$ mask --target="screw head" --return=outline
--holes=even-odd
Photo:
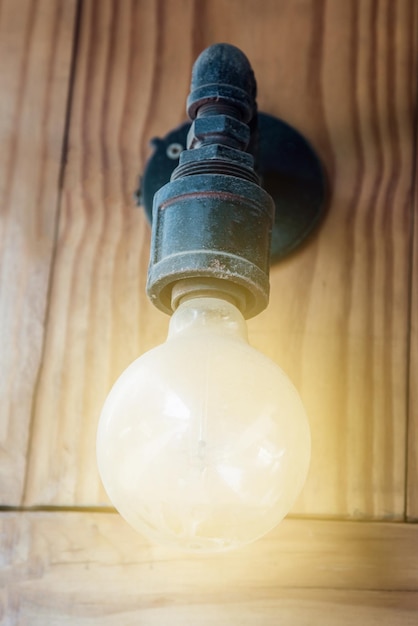
[[[177,143],[172,143],[167,146],[166,153],[167,157],[174,160],[178,160],[180,156],[181,152],[183,152],[184,148],[183,144]]]

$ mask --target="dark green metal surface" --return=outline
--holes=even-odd
[[[308,236],[321,220],[325,210],[325,181],[322,167],[316,154],[310,145],[300,133],[283,121],[261,112],[258,116],[259,132],[258,145],[255,149],[256,170],[260,177],[262,187],[272,196],[276,207],[275,222],[272,235],[271,262],[276,262],[290,253]],[[173,171],[177,166],[180,151],[186,148],[187,138],[190,123],[185,123],[161,139],[153,139],[154,152],[148,162],[138,191],[136,195],[138,203],[143,205],[150,222],[152,221],[152,210],[154,194],[169,181]]]

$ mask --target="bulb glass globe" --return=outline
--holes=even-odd
[[[167,342],[149,351],[131,364],[115,383],[105,403],[100,420],[97,439],[98,464],[101,477],[110,499],[121,514],[133,527],[154,541],[193,551],[210,552],[233,549],[255,540],[275,527],[289,511],[305,482],[310,456],[310,432],[302,402],[292,383],[276,364],[248,344],[245,319],[234,305],[221,299],[201,297],[184,301],[172,315]]]

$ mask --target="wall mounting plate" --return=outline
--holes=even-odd
[[[283,121],[268,114],[258,113],[259,135],[255,169],[259,175],[261,185],[272,197],[276,205],[275,222],[272,233],[271,256],[271,263],[281,260],[299,246],[319,223],[325,212],[325,178],[321,164],[314,150],[303,136],[295,129]],[[138,205],[143,205],[148,219],[152,222],[153,195],[164,185],[170,181],[171,174],[178,164],[179,155],[186,146],[190,123],[186,123],[166,134],[164,138],[154,138],[151,142],[155,149],[147,163],[136,198]]]

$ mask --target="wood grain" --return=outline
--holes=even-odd
[[[401,524],[286,520],[278,529],[262,540],[235,553],[213,556],[185,556],[160,547],[152,546],[131,530],[119,516],[112,514],[75,513],[40,513],[0,514],[2,556],[0,611],[1,623],[6,625],[57,626],[69,623],[85,626],[93,624],[156,625],[269,624],[298,625],[348,625],[354,623],[404,626],[415,624],[418,607],[418,526]]]
[[[409,520],[418,521],[418,390],[417,386],[418,376],[418,218],[417,214],[418,206],[418,163],[416,159],[415,164],[415,181],[413,213],[414,228],[413,235],[413,254],[410,283],[411,293],[411,321],[409,345],[409,384],[408,388],[409,396],[408,442],[407,488],[407,500],[406,513]],[[416,120],[415,138],[418,143],[418,114]]]
[[[0,286],[0,502],[8,504],[20,503],[23,489],[29,428],[35,387],[41,359],[48,285],[56,227],[59,174],[63,144],[75,14],[75,0],[38,0],[4,0],[0,5]]]
[[[44,357],[37,395],[25,504],[86,505],[107,503],[97,473],[95,459],[95,432],[100,409],[112,381],[137,355],[165,339],[167,319],[152,309],[144,294],[150,232],[142,212],[134,210],[131,195],[148,153],[147,141],[154,135],[162,135],[183,120],[192,63],[202,48],[217,41],[228,41],[242,48],[253,64],[259,84],[259,108],[282,117],[305,133],[321,155],[330,183],[329,213],[322,227],[308,245],[272,271],[270,308],[249,324],[252,343],[281,364],[300,389],[310,417],[313,435],[313,457],[308,483],[294,511],[304,514],[360,518],[403,519],[405,503],[406,395],[408,337],[408,279],[410,268],[410,221],[417,42],[417,4],[411,0],[363,0],[359,2],[329,2],[305,0],[264,1],[262,11],[257,0],[139,1],[85,0],[83,6],[62,209]]]
[[[107,597],[100,597],[92,601],[86,597],[80,605],[66,599],[66,592],[56,594],[52,597],[23,588],[13,592],[13,606],[10,610],[10,620],[4,622],[4,626],[13,626],[17,623],[27,626],[61,626],[76,622],[78,626],[127,626],[165,626],[169,624],[175,626],[217,626],[220,622],[224,626],[236,626],[238,618],[240,626],[275,626],[279,623],[283,626],[351,626],[356,623],[384,626],[416,626],[416,614],[418,605],[415,593],[401,592],[386,593],[378,592],[319,590],[285,590],[274,599],[248,600],[233,599],[219,604],[190,603],[185,605],[174,598],[168,606],[164,597],[154,599],[154,606],[138,607],[136,591],[132,591],[127,603],[115,597],[113,602]],[[20,622],[13,621],[17,615]],[[108,602],[102,605],[104,598]],[[64,602],[64,614],[61,607]]]

